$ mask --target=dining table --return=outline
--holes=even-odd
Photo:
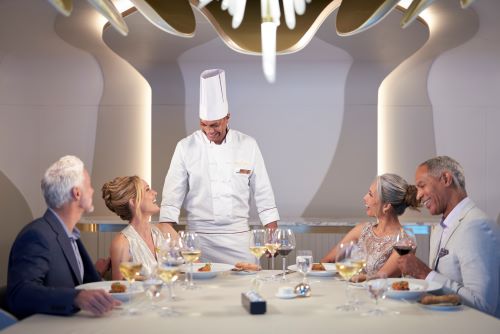
[[[380,333],[423,334],[441,332],[459,334],[500,333],[500,320],[465,305],[441,310],[427,308],[414,300],[385,298],[375,305],[364,284],[348,284],[335,275],[327,276],[308,276],[307,281],[311,288],[310,297],[280,298],[278,292],[290,290],[303,280],[303,276],[297,272],[286,275],[284,281],[279,271],[264,270],[257,273],[238,273],[229,271],[221,272],[209,279],[195,279],[196,289],[186,289],[182,287],[183,280],[179,279],[175,285],[175,300],[169,300],[167,287],[163,288],[162,294],[158,300],[152,300],[144,293],[135,294],[131,301],[101,317],[96,317],[85,311],[81,311],[71,316],[59,316],[40,314],[33,315],[4,330],[2,334],[23,333],[121,334],[128,333],[188,333],[192,334],[211,333],[225,334],[264,333],[286,334],[291,333],[313,334],[329,333],[363,333],[376,334]],[[266,301],[266,312],[262,314],[250,314],[242,305],[242,293],[254,290]],[[346,303],[346,287],[355,306],[354,311],[339,311],[338,306]],[[369,315],[376,306],[383,312],[378,315]]]

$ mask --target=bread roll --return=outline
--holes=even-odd
[[[438,296],[432,295],[426,295],[422,297],[420,303],[425,305],[438,304],[444,304],[457,305],[461,303],[461,299],[459,295],[453,294],[449,294],[447,295],[442,295]]]

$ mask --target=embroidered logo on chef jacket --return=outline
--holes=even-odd
[[[236,171],[236,173],[241,174],[251,174],[251,170],[245,169],[238,169],[240,170]]]

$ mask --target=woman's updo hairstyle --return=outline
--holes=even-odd
[[[139,214],[139,204],[142,202],[143,192],[141,179],[137,176],[121,176],[105,183],[102,187],[102,196],[106,205],[111,211],[115,213],[123,220],[130,221],[133,216],[129,202],[131,198],[136,205],[136,214]]]
[[[377,188],[379,199],[382,204],[390,203],[395,212],[398,216],[403,214],[408,206],[416,211],[420,205],[420,201],[417,198],[417,189],[415,185],[410,185],[401,177],[399,175],[386,173],[377,177]]]

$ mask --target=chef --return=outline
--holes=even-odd
[[[248,223],[251,194],[255,202],[260,220],[267,228],[276,228],[279,217],[271,185],[262,156],[256,141],[251,137],[228,127],[230,117],[227,100],[224,69],[213,69],[202,72],[200,79],[200,104],[199,109],[200,129],[178,142],[164,184],[160,215],[160,223],[178,223],[182,204],[187,212],[187,229],[198,233],[202,252],[201,261],[234,264],[238,262],[255,262],[255,257],[249,252],[249,240],[250,236]]]

